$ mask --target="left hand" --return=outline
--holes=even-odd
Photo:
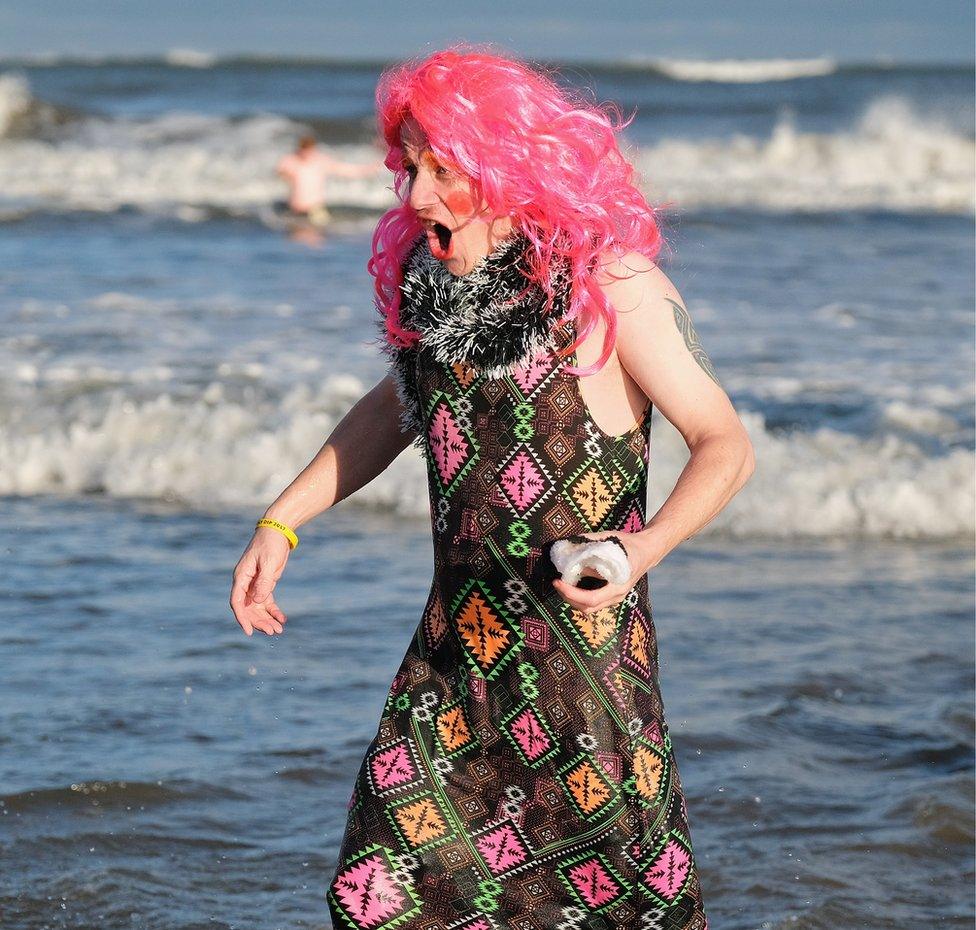
[[[594,589],[586,589],[567,584],[558,575],[553,582],[554,589],[574,608],[584,613],[591,613],[607,607],[619,604],[650,567],[645,558],[643,545],[635,534],[618,531],[602,531],[594,533],[585,533],[577,534],[591,540],[598,540],[613,536],[619,539],[627,551],[627,556],[631,569],[631,576],[625,584],[615,585],[608,582],[601,587]],[[583,570],[583,577],[602,577],[597,573],[587,568]]]

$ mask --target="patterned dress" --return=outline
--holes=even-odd
[[[414,429],[427,463],[434,541],[434,574],[430,593],[355,782],[335,874],[327,894],[335,928],[465,930],[573,928],[707,930],[684,799],[658,684],[658,651],[645,575],[621,603],[586,616],[563,601],[551,584],[556,575],[547,550],[556,539],[598,530],[639,531],[644,525],[651,408],[626,434],[610,437],[590,418],[575,376],[564,371],[577,357],[554,352],[571,341],[575,325],[554,326],[568,292],[564,277],[555,276],[556,310],[547,314],[541,288],[525,290],[519,264],[525,241],[516,237],[488,256],[468,275],[454,279],[419,240],[406,259],[401,319],[423,335],[417,348],[389,350],[404,407],[403,427]]]

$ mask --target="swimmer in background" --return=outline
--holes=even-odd
[[[321,227],[329,223],[330,215],[325,205],[325,179],[330,175],[351,178],[366,177],[376,174],[385,167],[383,160],[365,165],[338,161],[317,148],[316,139],[309,134],[299,138],[295,151],[283,157],[277,164],[276,173],[288,182],[290,189],[288,201],[279,205],[287,208],[293,215],[306,219],[314,226]]]

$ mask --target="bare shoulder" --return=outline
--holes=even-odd
[[[630,252],[622,256],[606,255],[594,277],[616,311],[618,333],[622,336],[645,334],[661,327],[672,331],[676,325],[682,333],[688,330],[690,322],[682,297],[674,283],[655,261],[638,252]]]
[[[680,364],[686,376],[694,379],[694,366],[720,388],[720,383],[714,367],[703,346],[678,288],[657,263],[639,252],[633,251],[618,257],[608,253],[603,257],[595,277],[616,312],[618,355],[628,372],[643,367]],[[685,360],[695,363],[691,368],[687,368]]]
[[[640,252],[633,251],[620,256],[606,253],[602,255],[594,278],[619,314],[633,314],[642,310],[646,313],[653,307],[662,307],[665,303],[664,298],[671,298],[680,303],[680,294],[672,281],[656,262]]]

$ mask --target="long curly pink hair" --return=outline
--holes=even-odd
[[[379,130],[388,148],[385,164],[394,174],[394,191],[401,204],[382,216],[374,232],[368,270],[374,277],[376,307],[384,317],[388,342],[397,346],[414,346],[420,334],[400,326],[399,311],[402,264],[410,247],[423,230],[407,200],[410,181],[403,167],[401,128],[410,115],[425,132],[429,146],[440,163],[468,177],[476,204],[483,196],[494,216],[508,216],[531,244],[527,263],[530,277],[543,288],[551,304],[550,275],[554,261],[570,261],[572,285],[567,317],[577,320],[577,339],[563,354],[570,354],[603,317],[606,328],[602,355],[592,366],[565,369],[576,375],[590,375],[604,366],[616,341],[616,313],[594,277],[597,261],[636,251],[654,260],[666,243],[660,229],[658,210],[649,205],[636,184],[634,168],[621,153],[617,136],[634,118],[624,120],[615,104],[598,105],[556,84],[549,74],[480,47],[462,44],[388,68],[380,77],[375,94]]]

